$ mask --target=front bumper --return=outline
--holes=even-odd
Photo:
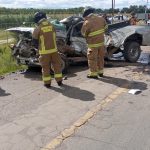
[[[16,58],[18,64],[32,66],[40,66],[40,64],[38,60],[38,58],[29,58],[18,56]]]

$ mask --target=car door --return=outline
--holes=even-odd
[[[73,25],[70,33],[70,46],[74,47],[75,51],[75,53],[79,54],[84,55],[86,56],[87,50],[87,44],[85,39],[82,35],[81,33],[81,29],[83,24],[83,21],[79,22],[77,24]]]

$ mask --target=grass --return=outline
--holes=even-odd
[[[0,40],[6,40],[10,38],[13,38],[14,34],[13,36],[13,33],[3,30],[5,29],[0,29]]]
[[[11,55],[11,50],[8,46],[7,44],[2,44],[4,45],[0,45],[0,75],[4,75],[4,74],[19,70],[24,69],[26,69],[26,66],[24,66],[18,65]]]
[[[47,16],[53,19],[56,19],[61,20],[65,18],[76,14],[47,14]]]
[[[0,30],[0,40],[6,40],[7,38],[7,32],[3,31],[5,30]]]

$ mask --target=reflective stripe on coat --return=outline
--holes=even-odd
[[[39,41],[39,45],[38,50],[39,48],[39,54],[49,54],[53,53],[57,51],[56,40],[56,35],[55,30],[52,24],[47,21],[48,20],[42,20],[44,21],[40,22],[39,26],[36,28],[35,29],[32,36],[33,36],[34,39],[38,39]]]
[[[102,17],[97,16],[93,14],[92,14],[88,16],[83,24],[81,31],[83,36],[86,38],[88,45],[89,48],[93,48],[100,47],[104,45],[104,34],[107,28],[108,27],[106,22],[104,18]]]

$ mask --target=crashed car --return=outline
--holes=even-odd
[[[80,32],[81,27],[80,25],[80,29],[77,29],[78,25],[77,23],[79,18],[77,16],[77,22],[76,22],[76,18],[72,24],[74,24],[75,22],[75,26],[69,26],[72,28],[67,28],[68,26],[64,23],[62,23],[57,20],[51,21],[51,22],[54,26],[56,30],[56,40],[58,51],[62,59],[62,68],[63,72],[67,72],[67,70],[69,62],[76,61],[74,60],[79,61],[82,59],[86,60],[86,54],[87,46],[86,41],[82,36]],[[5,31],[7,31],[15,33],[15,37],[17,37],[17,43],[15,44],[11,44],[12,54],[15,59],[16,59],[18,64],[21,64],[29,66],[29,67],[40,66],[38,58],[38,50],[34,47],[32,45],[32,34],[34,30],[34,28],[32,27],[17,27],[13,28],[10,28]],[[83,19],[79,20],[81,21],[82,20],[83,22]]]
[[[26,65],[30,67],[34,67],[38,66],[38,67],[40,66],[38,58],[39,56],[38,51],[35,47],[31,46],[33,45],[32,40],[32,34],[34,30],[34,28],[32,27],[17,27],[13,28],[10,28],[5,31],[8,31],[14,33],[14,36],[16,39],[18,41],[10,45],[10,47],[12,51],[12,56],[16,59],[18,64]],[[60,43],[65,43],[66,37],[66,28],[64,26],[56,24],[55,28],[56,30],[57,41],[55,42],[59,43],[60,46],[62,44]],[[66,60],[65,56],[64,54],[60,52],[60,53],[62,60],[62,68],[65,69],[67,64],[65,64]],[[53,21],[54,24],[57,21]]]
[[[110,58],[115,54],[121,52],[125,60],[131,62],[136,62],[139,58],[141,53],[141,49],[140,46],[144,45],[149,47],[150,43],[150,26],[130,26],[127,20],[124,22],[117,23],[115,24],[109,25],[108,30],[109,34],[105,36],[106,58]],[[81,33],[81,29],[84,21],[82,17],[75,16],[71,16],[69,17],[64,19],[60,21],[52,22],[54,25],[56,29],[56,33],[57,43],[58,50],[62,58],[62,66],[63,70],[67,70],[68,64],[69,62],[76,61],[87,60],[86,54],[87,50],[87,44],[85,39],[82,35]],[[18,42],[12,48],[12,55],[16,58],[17,62],[21,64],[25,64],[29,66],[39,65],[37,51],[38,50],[33,47],[32,46],[32,33],[34,29],[35,28],[20,27],[16,27],[18,28],[10,28],[6,30],[9,31],[17,33],[18,37]],[[62,26],[64,27],[65,25],[65,28],[61,28]]]

